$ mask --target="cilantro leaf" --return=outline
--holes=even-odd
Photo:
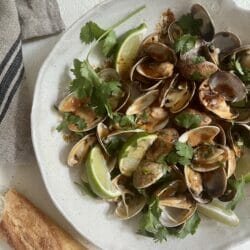
[[[206,61],[205,57],[201,56],[196,56],[192,59],[192,63],[195,64],[199,64]]]
[[[177,40],[174,45],[174,48],[177,54],[179,51],[182,54],[184,54],[189,51],[193,48],[194,48],[195,44],[196,44],[197,38],[196,36],[193,36],[189,34],[186,34],[177,39]]]
[[[197,212],[191,217],[191,218],[187,220],[183,228],[180,229],[182,230],[170,229],[169,232],[170,234],[182,239],[186,237],[189,233],[190,234],[194,235],[198,227],[201,220]]]
[[[183,15],[177,22],[177,23],[181,28],[185,34],[198,35],[200,34],[200,28],[202,24],[202,20],[200,19],[194,19],[192,15],[189,13],[190,14]]]
[[[245,186],[245,181],[243,177],[241,180],[239,180],[229,179],[228,182],[229,185],[236,189],[236,193],[235,196],[232,201],[229,202],[226,207],[228,209],[234,210],[236,207],[239,201],[240,201],[245,198],[245,194],[244,190]]]
[[[189,145],[185,143],[177,142],[175,144],[175,148],[166,156],[165,160],[167,163],[168,164],[175,164],[179,163],[181,165],[186,166],[184,165],[189,165],[191,160],[193,156],[193,148]]]
[[[87,44],[91,43],[92,42],[102,36],[105,32],[105,30],[101,28],[95,23],[91,21],[89,22],[88,22],[81,28],[80,37],[81,41]]]
[[[193,155],[193,148],[189,145],[185,143],[180,142],[176,142],[175,145],[176,151],[177,149],[177,154],[180,156],[184,157],[188,159],[192,159]]]
[[[229,66],[242,81],[246,83],[250,82],[250,70],[246,68],[242,67],[242,66],[239,60],[234,58],[230,61]]]
[[[105,37],[102,48],[102,51],[105,56],[110,56],[112,54],[112,50],[113,50],[117,43],[117,37],[114,31],[110,31],[112,32],[109,32],[107,36]]]
[[[70,113],[67,112],[63,114],[63,120],[56,128],[58,132],[67,130],[68,129],[68,125],[72,124],[76,125],[79,130],[84,130],[82,129],[86,128],[86,124],[85,120],[71,113]]]
[[[136,127],[135,118],[135,116],[133,115],[125,115],[118,113],[113,113],[113,117],[112,119],[114,123],[118,123],[121,128],[127,129],[131,129]]]
[[[161,214],[161,210],[159,207],[159,201],[157,198],[151,202],[148,206],[148,210],[147,211],[142,217],[139,224],[139,228],[138,233],[149,237],[153,237],[156,241],[160,241],[167,240],[168,230],[161,223],[159,219]]]
[[[186,112],[183,112],[179,114],[175,117],[175,120],[178,126],[188,129],[190,128],[194,128],[198,127],[201,123],[202,119],[201,119],[200,115],[196,114],[194,114]]]

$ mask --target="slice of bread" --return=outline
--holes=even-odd
[[[0,202],[0,235],[7,240],[10,246],[17,250],[82,250],[87,249],[75,240],[67,233],[58,226],[23,196],[14,190],[9,190],[5,195]]]

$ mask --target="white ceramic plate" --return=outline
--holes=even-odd
[[[217,31],[231,30],[240,36],[243,42],[250,42],[249,12],[237,7],[232,0],[210,0],[194,1],[180,0],[176,1],[170,0],[117,0],[105,2],[97,6],[75,23],[62,37],[44,63],[41,69],[37,80],[32,111],[32,134],[34,147],[36,155],[45,184],[55,204],[69,222],[83,235],[98,246],[104,249],[114,250],[129,249],[199,249],[203,246],[207,249],[219,249],[226,248],[247,240],[250,233],[249,199],[241,203],[236,211],[240,218],[242,224],[237,228],[229,228],[210,220],[203,219],[198,231],[195,235],[182,240],[174,239],[170,237],[168,241],[161,244],[152,242],[153,240],[136,234],[137,228],[137,219],[125,222],[117,220],[110,212],[109,205],[105,202],[93,199],[87,196],[83,196],[73,182],[77,175],[76,170],[70,170],[66,165],[66,157],[70,148],[55,129],[60,119],[57,113],[53,110],[53,106],[65,93],[69,76],[69,70],[74,58],[84,58],[88,48],[80,42],[79,37],[80,27],[91,19],[104,27],[108,27],[131,11],[142,5],[146,4],[146,9],[118,29],[119,34],[143,22],[148,24],[148,33],[152,32],[159,20],[161,13],[169,7],[178,15],[187,12],[193,3],[200,2],[208,9],[215,22]]]

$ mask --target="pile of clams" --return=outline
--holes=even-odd
[[[71,167],[79,166],[82,170],[81,178],[85,183],[89,183],[84,168],[89,151],[94,146],[99,145],[107,162],[111,180],[115,188],[119,190],[121,195],[107,201],[115,204],[115,215],[121,219],[129,219],[136,215],[146,208],[149,200],[154,197],[159,199],[159,205],[162,211],[160,221],[167,228],[182,228],[197,210],[197,204],[207,204],[218,198],[223,202],[232,201],[236,193],[228,183],[236,178],[237,164],[238,158],[247,157],[245,147],[249,146],[244,143],[245,139],[250,137],[250,84],[246,76],[250,71],[250,45],[242,45],[240,39],[233,33],[223,31],[216,33],[213,21],[204,7],[194,3],[188,16],[194,21],[198,20],[200,24],[195,34],[190,34],[184,29],[178,19],[162,28],[166,31],[150,34],[142,41],[136,60],[130,70],[129,81],[121,78],[113,68],[107,68],[98,73],[101,77],[120,81],[122,85],[122,92],[117,96],[110,96],[112,109],[122,117],[133,119],[128,125],[120,120],[113,120],[107,116],[99,117],[88,104],[88,97],[84,100],[78,99],[71,94],[64,98],[59,105],[59,112],[69,112],[84,119],[86,123],[85,129],[79,129],[73,124],[68,124],[68,130],[74,133],[84,132],[82,138],[74,145],[69,154],[67,163]],[[154,141],[140,152],[136,163],[130,168],[121,169],[119,165],[119,155],[122,147],[131,137],[143,133],[155,135]],[[174,150],[176,142],[184,143],[193,148],[192,158],[188,164],[177,163],[171,164],[163,160]],[[191,35],[196,38],[194,46],[184,52],[176,51],[176,43],[186,35]],[[176,121],[181,114],[188,118],[195,116],[199,118],[199,122],[193,126],[184,126]],[[237,62],[237,68],[233,67]]]

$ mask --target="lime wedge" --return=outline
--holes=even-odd
[[[127,176],[131,176],[131,175],[135,170],[140,162],[144,156],[147,150],[153,143],[156,139],[158,135],[143,133],[139,133],[135,135],[134,135],[128,139],[128,140],[123,146],[120,152],[119,159],[119,166],[121,173]]]
[[[198,212],[199,212],[205,216],[227,225],[230,226],[234,227],[239,225],[239,219],[235,213],[231,210],[227,209],[221,204],[219,202],[213,201],[212,203],[208,204],[203,204],[199,203],[197,204],[197,208]]]
[[[87,175],[88,181],[93,192],[101,198],[106,199],[111,199],[116,197],[120,195],[120,191],[117,190],[114,186],[111,181],[111,177],[108,169],[106,161],[99,147],[95,145],[91,150],[88,156],[88,158],[86,163]]]
[[[237,179],[241,179],[243,177],[246,183],[249,182],[250,182],[250,149],[246,148],[243,153],[242,157],[237,161],[237,166],[235,172],[235,176]]]
[[[129,31],[122,36],[119,43],[117,53],[116,52],[115,66],[116,70],[123,79],[128,79],[130,70],[134,63],[137,56],[140,45],[146,31],[147,27],[145,23],[143,23],[136,28]]]

